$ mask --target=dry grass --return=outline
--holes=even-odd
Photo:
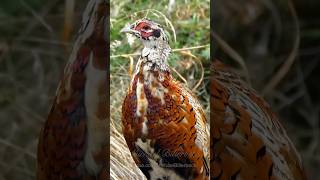
[[[38,133],[45,120],[55,92],[64,65],[67,59],[67,54],[64,48],[71,46],[68,41],[63,42],[61,38],[63,30],[64,12],[64,1],[53,0],[45,3],[37,1],[27,1],[5,2],[1,1],[0,6],[2,9],[0,15],[1,22],[0,27],[1,34],[0,39],[0,85],[0,125],[1,129],[0,134],[0,179],[35,179],[36,159],[36,149],[38,141]],[[80,11],[85,4],[80,4],[75,7]],[[75,19],[80,19],[81,12],[77,12]]]

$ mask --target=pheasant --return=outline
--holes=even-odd
[[[128,91],[122,106],[122,115],[123,133],[132,156],[137,165],[148,179],[209,179],[209,128],[202,108],[196,98],[191,91],[174,79],[170,72],[170,69],[167,63],[167,59],[171,51],[165,32],[160,25],[148,19],[141,19],[122,29],[121,32],[130,33],[134,35],[141,40],[144,46],[139,59]]]
[[[105,24],[108,20],[107,11],[109,7],[108,3],[103,0],[91,0],[88,5],[83,17],[82,27],[79,32],[80,34],[76,42],[72,53],[64,71],[63,76],[56,93],[53,104],[43,128],[40,133],[37,158],[37,179],[42,180],[75,179],[108,179],[107,167],[108,145],[107,127],[109,114],[107,104],[109,95],[107,94],[108,76],[108,65],[107,60],[108,46],[106,37],[107,31]]]
[[[302,180],[306,179],[301,160],[298,153],[275,114],[271,110],[267,103],[253,90],[244,84],[237,75],[233,73],[219,61],[215,61],[212,66],[211,87],[211,97],[210,101],[211,109],[211,137],[210,146],[211,152],[210,157],[211,177],[214,179],[243,179],[247,180],[256,179]]]

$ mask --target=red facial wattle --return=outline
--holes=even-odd
[[[150,25],[148,23],[144,22],[140,22],[134,29],[137,31],[139,31],[141,35],[141,37],[146,39],[151,36],[153,35],[153,31],[145,32],[147,31],[146,27],[147,28],[151,29]]]

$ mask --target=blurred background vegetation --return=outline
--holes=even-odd
[[[297,146],[302,156],[309,178],[315,180],[320,179],[320,154],[319,95],[320,87],[319,83],[320,33],[320,14],[318,10],[320,6],[320,0],[294,0],[293,3],[299,18],[295,19],[288,5],[288,0],[279,1],[275,0],[244,0],[232,1],[214,0],[214,5],[211,12],[215,36],[212,40],[214,47],[212,55],[231,65],[245,77],[245,70],[233,59],[243,59],[248,70],[249,78],[252,85],[259,93],[266,92],[265,96],[272,107],[280,116],[287,129],[289,135]],[[68,57],[81,20],[82,13],[87,1],[64,0],[0,0],[0,141],[0,179],[35,179],[36,151],[38,134],[46,118],[54,96],[57,85]],[[134,12],[150,8],[159,10],[173,23],[177,37],[177,42],[173,42],[171,27],[166,26],[167,31],[171,34],[170,44],[173,49],[199,46],[209,44],[209,0],[176,0],[161,1],[127,0],[121,1],[111,1],[111,30],[110,34],[111,44],[111,56],[140,52],[141,45],[135,41],[130,47],[127,36],[119,34],[119,29],[126,24],[146,15],[146,11],[135,15]],[[170,65],[186,79],[190,88],[194,87],[201,77],[202,72],[199,60],[205,68],[203,82],[195,91],[208,112],[208,104],[207,91],[205,87],[208,81],[209,48],[201,48],[196,50],[173,52],[169,60]],[[121,130],[119,121],[121,102],[127,89],[129,79],[130,61],[128,57],[118,57],[111,58],[111,108],[113,124],[116,130],[115,135],[121,137]],[[265,91],[266,85],[281,69],[286,74],[277,85],[269,90]],[[282,69],[283,63],[291,59],[290,53],[294,55],[294,60],[288,71]],[[164,23],[164,18],[155,16],[149,12],[149,16],[160,23]],[[176,72],[172,73],[181,81]],[[296,30],[298,22],[300,33]],[[191,53],[197,58],[191,57]]]
[[[320,121],[319,117],[320,103],[319,95],[320,89],[319,81],[320,59],[320,14],[318,8],[320,5],[320,1],[314,0],[246,0],[230,1],[214,0],[212,6],[212,28],[213,56],[234,67],[245,79],[249,79],[249,83],[258,91],[258,93],[263,95],[270,104],[273,110],[277,112],[289,135],[300,152],[307,173],[310,179],[315,180],[320,179]]]
[[[46,119],[53,100],[58,83],[63,71],[63,68],[68,58],[72,43],[80,24],[83,10],[86,5],[87,1],[78,1],[75,4],[73,0],[50,0],[45,1],[41,0],[1,0],[0,3],[0,110],[0,179],[10,180],[13,179],[35,179],[36,159],[36,155],[38,139],[38,135],[43,124]],[[68,21],[68,28],[63,22]],[[68,15],[65,11],[74,12]],[[74,27],[72,31],[69,27]]]

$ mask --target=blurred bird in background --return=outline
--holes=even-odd
[[[72,53],[66,66],[61,80],[50,112],[39,137],[37,164],[37,176],[38,180],[55,179],[108,179],[107,171],[109,138],[107,137],[109,120],[108,100],[109,96],[108,91],[108,40],[108,31],[107,26],[109,5],[107,1],[103,0],[90,0],[83,15],[82,25],[79,31],[79,35],[74,45]]]

